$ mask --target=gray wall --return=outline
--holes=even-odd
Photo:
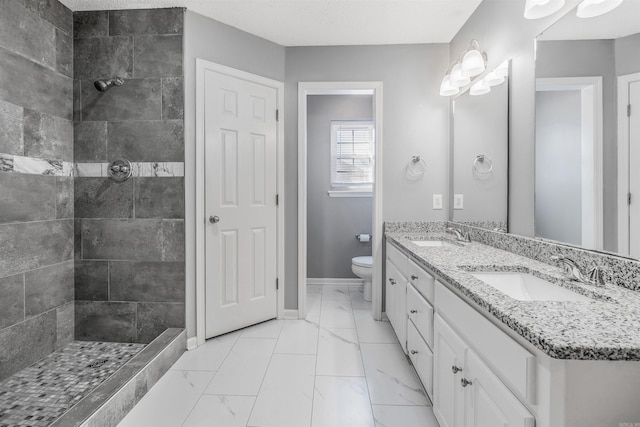
[[[640,51],[640,33],[637,34],[621,38],[615,40],[615,67],[617,76],[640,72]]]
[[[286,308],[297,308],[297,166],[298,144],[297,113],[297,82],[328,81],[383,81],[383,189],[383,220],[447,220],[448,210],[431,210],[431,193],[443,194],[444,199],[448,199],[448,99],[438,95],[442,74],[448,65],[449,58],[447,45],[443,44],[425,45],[353,46],[325,47],[292,47],[286,49],[285,149],[286,233]],[[422,180],[412,182],[406,178],[405,169],[413,155],[420,155],[427,161],[427,170]],[[375,233],[383,230],[371,230]]]
[[[75,229],[76,237],[75,260],[75,334],[77,339],[148,343],[168,327],[183,327],[185,323],[184,283],[184,177],[169,177],[146,174],[120,183],[106,177],[81,175],[75,179]],[[184,162],[183,107],[183,9],[74,12],[74,90],[75,160],[79,163],[104,163],[123,157],[133,162]],[[126,78],[124,85],[101,94],[93,86],[93,80],[115,76]]]
[[[558,241],[580,245],[582,241],[582,200],[581,123],[581,95],[579,91],[539,91],[536,96],[536,179],[535,222],[536,236]]]
[[[312,95],[307,98],[307,150],[308,155],[307,182],[307,276],[311,278],[356,278],[351,269],[351,259],[356,256],[371,255],[371,243],[360,243],[354,235],[360,233],[370,234],[372,230],[372,198],[358,198],[329,197],[328,192],[331,188],[331,120],[373,120],[373,96],[359,95]]]
[[[184,46],[185,96],[185,158],[195,162],[196,81],[196,72],[195,59],[200,58],[279,81],[284,81],[285,67],[285,48],[260,38],[192,12],[187,11],[185,17]],[[191,313],[186,322],[189,336],[195,336],[195,222],[191,219],[195,218],[195,169],[186,169],[185,174],[185,211],[187,220],[186,225],[186,301],[187,313]],[[283,198],[287,204],[291,203],[286,193]],[[290,281],[286,288],[293,286]],[[296,118],[287,118],[288,121]]]
[[[472,39],[476,39],[488,56],[488,69],[493,69],[506,59],[512,58],[510,96],[509,209],[509,230],[514,233],[530,236],[534,236],[534,159],[535,103],[535,79],[534,38],[570,9],[577,5],[578,0],[568,0],[560,11],[549,17],[536,20],[528,20],[523,17],[524,2],[509,0],[484,0],[457,34],[449,45],[451,57],[458,57],[468,46]],[[446,72],[446,66],[439,70],[441,77]]]
[[[536,66],[536,78],[561,77],[603,76],[603,153],[604,213],[603,218],[604,250],[617,251],[617,128],[616,83],[614,51],[614,40],[582,40],[578,41],[542,41],[538,43]],[[536,189],[536,198],[539,193]]]
[[[0,0],[0,92],[0,380],[29,365],[73,340],[73,177],[45,175],[45,169],[53,170],[66,162],[67,167],[73,160],[72,89],[72,12],[57,1],[28,1]],[[37,159],[46,159],[46,167],[28,170],[20,167],[20,163],[37,164]]]

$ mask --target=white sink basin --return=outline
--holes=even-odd
[[[458,247],[458,246],[452,243],[446,241],[436,240],[416,240],[410,241],[418,246],[425,247]]]
[[[472,272],[471,275],[498,290],[515,299],[525,301],[581,301],[583,302],[592,301],[592,299],[552,283],[530,274],[517,272]]]

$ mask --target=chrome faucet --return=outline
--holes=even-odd
[[[569,279],[575,280],[581,283],[596,286],[605,286],[604,277],[604,268],[594,264],[587,274],[584,274],[576,262],[571,258],[563,256],[552,256],[551,259],[561,263],[565,274]]]
[[[460,229],[451,227],[446,227],[446,231],[450,233],[455,234],[457,242],[458,241],[467,243],[471,242],[470,236],[468,232],[464,232]]]

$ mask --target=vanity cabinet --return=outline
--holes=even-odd
[[[393,262],[387,259],[386,268],[386,312],[392,327],[405,353],[407,352],[406,346],[407,338],[407,319],[406,306],[407,300],[406,296],[407,280]]]

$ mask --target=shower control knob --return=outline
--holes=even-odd
[[[209,222],[213,224],[219,223],[220,219],[217,215],[213,215],[209,217]]]

